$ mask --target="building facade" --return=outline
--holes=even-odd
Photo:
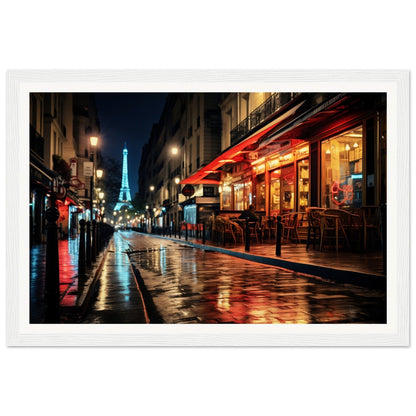
[[[143,147],[141,164],[139,171],[139,194],[147,205],[148,225],[150,221],[153,227],[172,227],[184,221],[191,225],[196,225],[200,218],[214,209],[219,208],[218,180],[213,181],[207,180],[202,183],[195,184],[187,196],[184,195],[182,181],[206,165],[220,152],[221,142],[221,115],[219,104],[222,98],[222,94],[186,93],[182,94],[169,94],[162,114],[159,123],[154,125],[148,143]]]
[[[234,93],[226,95],[220,106],[222,123],[221,153],[208,164],[186,178],[182,183],[196,185],[217,176],[220,191],[221,211],[241,211],[253,204],[257,212],[263,215],[272,216],[293,212],[302,212],[308,207],[339,208],[357,208],[365,205],[378,206],[386,203],[386,94],[382,93]]]
[[[30,226],[32,243],[40,243],[46,240],[46,228],[45,211],[51,204],[53,200],[60,213],[58,224],[61,237],[77,233],[78,221],[85,213],[90,194],[91,182],[84,174],[83,162],[90,160],[88,136],[99,133],[99,124],[95,109],[93,98],[90,94],[40,93],[30,93]]]

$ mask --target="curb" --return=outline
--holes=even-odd
[[[307,274],[313,277],[317,277],[340,284],[351,284],[372,289],[386,290],[386,277],[378,275],[366,273],[333,268],[329,267],[297,262],[270,257],[262,256],[243,252],[239,252],[220,247],[191,242],[185,240],[138,232],[138,234],[164,239],[183,244],[206,251],[215,251],[224,254],[259,263],[278,267],[304,274]]]

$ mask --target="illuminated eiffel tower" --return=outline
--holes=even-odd
[[[131,196],[129,187],[128,176],[128,169],[127,158],[128,152],[126,142],[123,151],[123,160],[122,175],[122,179],[119,197],[118,201],[113,211],[119,211],[122,207],[126,207],[128,209],[133,209],[133,205],[131,203]]]

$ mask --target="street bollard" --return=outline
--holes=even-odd
[[[249,224],[249,220],[250,219],[246,218],[245,227],[245,251],[248,252],[250,251],[250,233]]]
[[[86,223],[86,264],[87,266],[91,266],[91,223],[92,222],[88,221]]]
[[[179,222],[178,225],[178,238],[181,239],[182,225],[183,224]]]
[[[205,223],[202,223],[202,244],[205,244]]]
[[[98,253],[100,253],[102,248],[102,231],[101,222],[98,222],[97,225],[97,249]]]
[[[59,288],[59,264],[58,241],[58,233],[57,235],[58,228],[56,222],[59,217],[59,211],[55,206],[47,209],[46,214],[46,218],[48,222],[47,227],[47,240],[46,263],[45,288],[45,323],[59,323],[59,303],[60,299]]]
[[[185,221],[185,239],[187,242],[188,238],[188,225]]]
[[[281,240],[283,228],[283,226],[281,222],[281,216],[277,216],[276,233],[276,256],[281,256]]]
[[[78,275],[80,276],[84,276],[85,274],[85,222],[87,222],[83,219],[82,218],[79,222],[80,226],[80,236],[79,249],[78,270]]]
[[[96,232],[96,220],[93,220],[92,223],[92,241],[91,258],[92,262],[95,262],[96,260],[97,251]]]

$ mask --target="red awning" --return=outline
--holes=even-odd
[[[235,145],[228,148],[210,163],[200,169],[192,175],[179,183],[184,184],[221,184],[220,180],[216,179],[215,175],[219,173],[222,166],[229,163],[236,163],[244,160],[244,154],[251,150],[250,147],[255,144],[265,135],[278,127],[282,123],[295,114],[298,109],[306,102],[304,100],[290,109],[250,136]]]
[[[244,158],[244,154],[262,149],[265,150],[279,142],[290,140],[297,140],[302,141],[311,138],[304,134],[312,126],[328,123],[328,127],[334,127],[334,124],[342,124],[358,116],[359,112],[350,110],[345,116],[346,101],[353,98],[345,93],[340,93],[321,103],[306,110],[302,107],[306,101],[300,102],[239,143],[227,149],[210,163],[200,169],[196,173],[180,182],[184,184],[220,184],[220,168],[227,163],[238,163],[244,160],[251,161]]]

